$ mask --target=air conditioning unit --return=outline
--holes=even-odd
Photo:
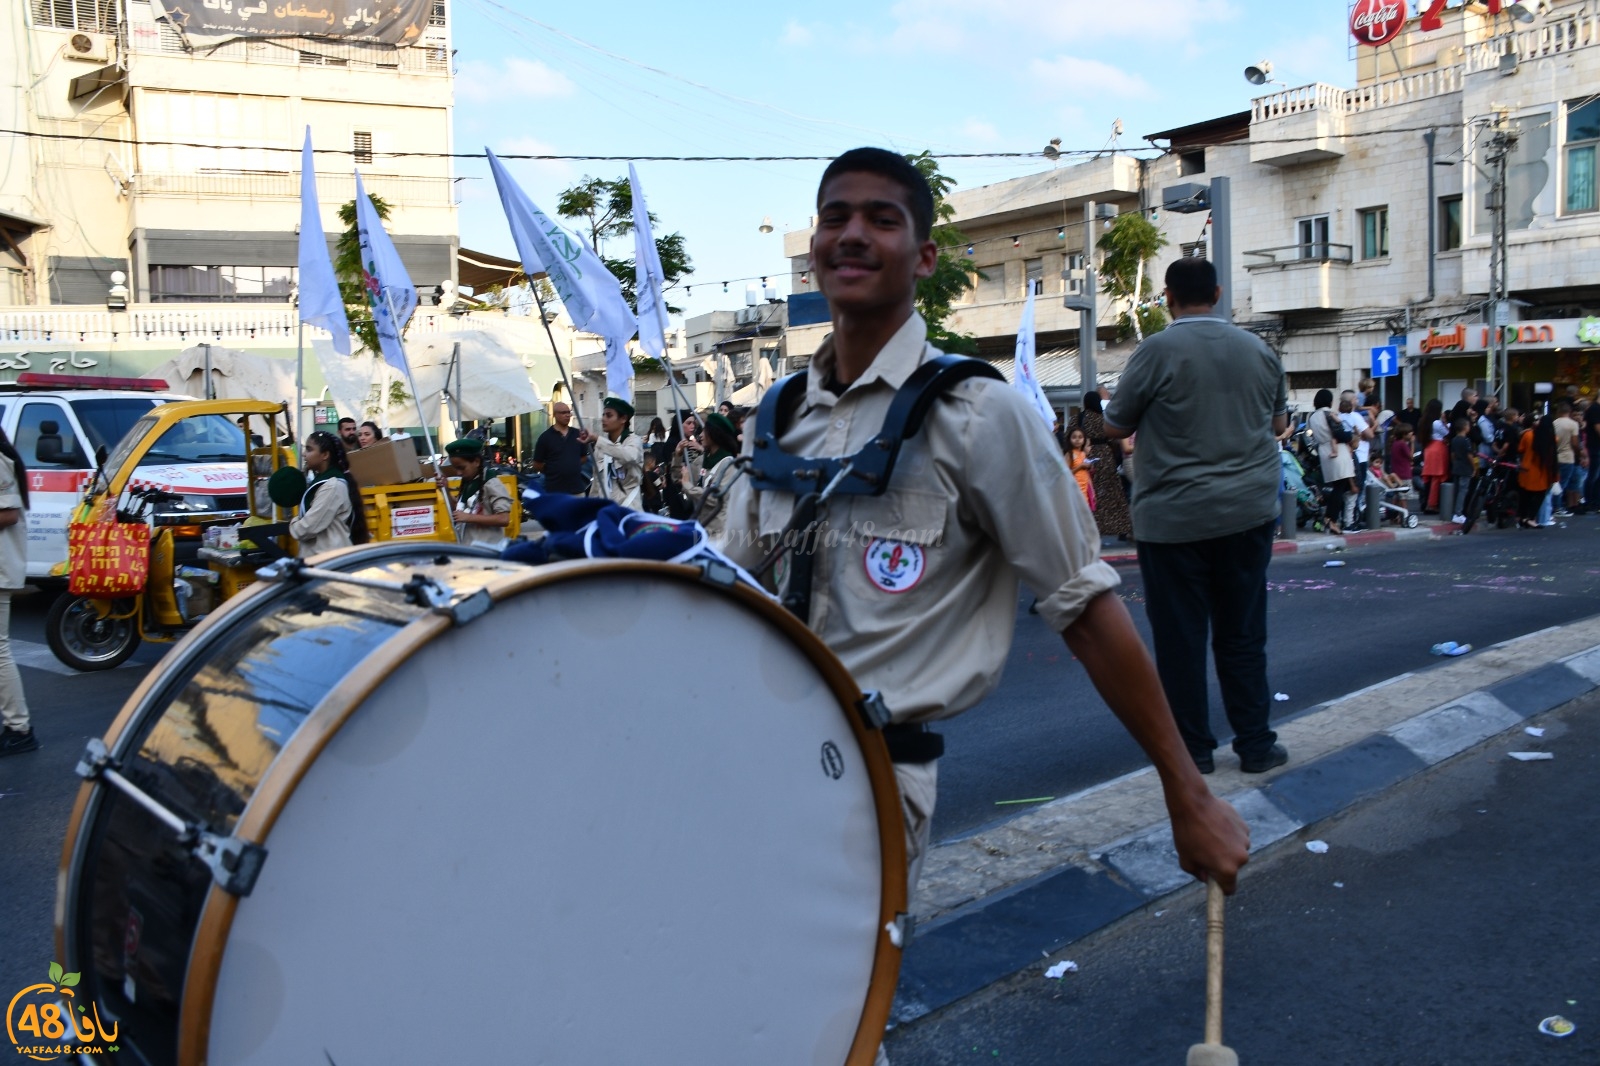
[[[110,61],[111,41],[110,36],[79,32],[72,35],[63,50],[65,58],[94,62],[103,63]]]

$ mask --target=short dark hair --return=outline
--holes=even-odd
[[[346,416],[338,419],[337,425],[341,427],[347,423],[353,425],[357,424],[354,418]]]
[[[901,154],[875,147],[862,147],[847,151],[830,162],[818,183],[817,206],[822,207],[824,189],[830,180],[842,174],[863,172],[877,174],[901,186],[904,190],[918,240],[930,239],[934,208],[933,193],[924,175]]]
[[[1211,306],[1215,304],[1218,281],[1216,268],[1209,260],[1193,257],[1182,257],[1170,264],[1165,275],[1165,286],[1171,291],[1174,302],[1179,306]]]

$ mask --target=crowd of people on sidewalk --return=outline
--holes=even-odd
[[[1379,411],[1375,382],[1364,378],[1356,389],[1340,393],[1337,405],[1329,388],[1316,393],[1312,412],[1298,432],[1314,459],[1327,513],[1325,528],[1334,534],[1362,529],[1357,507],[1363,489],[1374,485],[1386,494],[1413,499],[1412,509],[1466,523],[1496,473],[1515,486],[1515,516],[1521,528],[1548,528],[1558,519],[1600,510],[1600,464],[1590,460],[1600,454],[1600,407],[1570,387],[1565,396],[1526,412],[1466,387],[1449,412],[1437,398],[1420,409],[1412,397],[1399,412]],[[1285,437],[1284,447],[1293,448],[1296,430]]]

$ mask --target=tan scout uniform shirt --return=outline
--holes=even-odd
[[[482,490],[469,501],[459,501],[466,506],[466,512],[472,514],[510,514],[513,503],[510,493],[503,481],[498,477],[486,477]],[[489,526],[467,523],[456,523],[457,540],[463,544],[485,544],[496,547],[506,539],[507,527]]]
[[[606,496],[614,502],[634,509],[640,505],[643,464],[643,446],[641,437],[630,432],[617,442],[613,442],[601,431],[594,439],[594,448],[599,468],[599,481]]]
[[[918,722],[950,717],[977,703],[996,686],[1011,644],[1020,578],[1039,596],[1038,615],[1059,632],[1071,624],[1094,597],[1120,584],[1116,572],[1098,558],[1099,536],[1090,510],[1074,487],[1058,447],[1032,407],[1007,383],[979,378],[958,384],[933,408],[920,433],[904,444],[888,493],[880,497],[834,496],[817,556],[810,626],[840,658],[863,689],[880,690],[896,722]],[[895,392],[921,363],[941,353],[926,342],[926,323],[914,313],[860,378],[838,398],[824,386],[834,365],[831,339],[811,359],[807,395],[779,442],[789,453],[840,457],[857,451],[878,432]],[[754,566],[790,519],[794,500],[788,493],[754,493],[747,477],[732,486],[720,547],[745,567]]]
[[[685,490],[685,494],[696,509],[700,508],[702,500],[708,492],[717,491],[720,497],[698,514],[698,519],[711,539],[720,537],[727,523],[729,485],[737,473],[736,458],[729,454],[704,474],[704,485],[693,485]]]
[[[303,496],[301,504],[301,514],[289,523],[290,534],[299,542],[299,557],[305,559],[321,553],[353,545],[351,530],[352,508],[348,489],[343,478],[333,477],[320,482],[313,488],[307,490],[310,500],[309,507]]]

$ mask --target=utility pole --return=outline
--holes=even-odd
[[[1493,228],[1490,269],[1491,317],[1495,337],[1494,391],[1504,405],[1509,405],[1511,398],[1509,388],[1509,359],[1507,330],[1510,324],[1509,284],[1508,271],[1507,178],[1509,157],[1518,139],[1516,134],[1509,129],[1504,110],[1496,114],[1493,133],[1488,143],[1486,158],[1492,168],[1491,185],[1486,204],[1492,216]]]
[[[1097,298],[1098,282],[1095,259],[1097,204],[1092,199],[1084,205],[1084,278],[1083,303],[1080,308],[1080,393],[1083,398],[1097,388]]]

